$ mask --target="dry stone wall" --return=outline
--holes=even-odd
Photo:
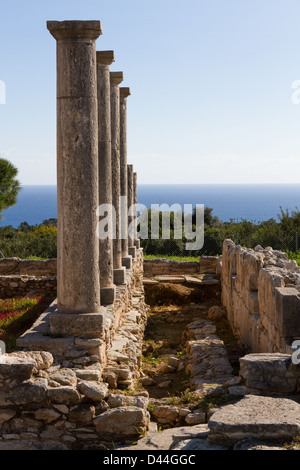
[[[174,274],[192,274],[196,273],[203,274],[215,274],[217,269],[218,261],[218,257],[208,256],[201,256],[198,261],[185,261],[171,260],[163,258],[149,259],[144,259],[144,273],[145,277],[167,274],[171,275]]]
[[[51,334],[50,325],[51,318],[56,308],[55,301],[27,332],[17,340],[18,351],[0,356],[0,449],[50,449],[109,448],[113,442],[132,442],[148,431],[150,424],[150,415],[147,410],[148,396],[144,393],[127,396],[121,390],[134,388],[139,377],[142,354],[141,344],[147,319],[148,308],[144,301],[143,282],[143,257],[142,250],[138,250],[131,269],[126,271],[126,284],[118,286],[115,301],[112,305],[108,306],[101,334],[94,333],[93,337],[81,336],[55,336]]]
[[[300,304],[300,269],[295,261],[291,261],[285,253],[274,250],[270,247],[264,248],[257,246],[254,250],[235,245],[231,240],[227,239],[223,245],[223,253],[218,266],[218,271],[221,277],[222,289],[222,302],[227,311],[229,321],[235,333],[239,337],[241,344],[251,352],[271,353],[278,352],[290,354],[292,351],[291,346],[294,339],[300,336],[300,324],[299,320]]]

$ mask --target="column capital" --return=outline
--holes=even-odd
[[[77,20],[65,21],[47,21],[47,28],[55,39],[97,39],[102,33],[102,27],[100,21],[92,20],[85,21]]]
[[[120,71],[116,72],[110,72],[110,81],[112,85],[118,85],[122,82],[124,78],[123,76],[123,72],[119,72]]]
[[[110,50],[108,51],[97,51],[96,54],[97,60],[97,64],[106,65],[111,65],[115,60],[114,55],[114,51]]]
[[[131,95],[131,92],[129,87],[120,87],[120,96],[125,97],[125,98]]]

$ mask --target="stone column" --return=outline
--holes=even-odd
[[[106,312],[105,308],[100,306],[99,253],[99,241],[97,236],[98,178],[98,137],[97,104],[96,51],[96,40],[102,32],[100,21],[49,21],[46,26],[57,42],[57,210],[58,214],[57,241],[57,316],[51,314],[50,329],[53,334],[69,335],[86,334],[85,326],[98,335],[103,327],[103,316],[99,312]]]
[[[112,177],[111,154],[111,119],[110,96],[110,66],[114,60],[114,51],[97,51],[97,85],[98,107],[98,144],[99,166],[99,206],[104,205],[99,214],[101,220],[108,224],[104,227],[106,232],[113,229],[113,225],[112,213],[110,209],[112,205]],[[105,233],[101,238],[99,233],[99,248],[100,288],[101,305],[108,305],[114,302],[116,291],[116,287],[113,281],[113,245],[112,234]],[[104,238],[105,234],[108,237]]]
[[[128,210],[134,203],[134,195],[133,174],[133,167],[132,163],[127,165],[128,170],[127,174],[128,180]],[[128,251],[130,255],[134,258],[136,257],[136,248],[134,242],[135,238],[134,234],[135,235],[133,231],[132,230],[131,234],[129,230],[128,237]],[[133,220],[134,220],[134,216],[130,215],[128,217],[128,222],[130,225]]]
[[[135,171],[133,174],[133,196],[134,204],[137,205],[137,174]],[[137,233],[135,230],[135,235],[134,244],[137,249],[141,248],[140,247],[140,240],[137,235]],[[137,213],[136,212],[135,217],[137,217]]]
[[[115,211],[115,218],[116,222],[115,231],[115,237],[113,241],[113,257],[114,279],[114,283],[118,285],[126,283],[126,268],[122,264],[122,247],[121,232],[120,209],[120,98],[119,85],[123,80],[123,72],[110,72],[110,86],[111,108],[111,131],[112,153],[112,200]]]
[[[128,252],[128,192],[127,169],[127,98],[130,94],[130,89],[126,87],[121,87],[120,90],[120,170],[121,178],[120,176],[121,183],[120,187],[121,201],[121,214],[122,236],[122,263],[128,269],[132,269],[132,256]]]

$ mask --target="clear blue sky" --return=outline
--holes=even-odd
[[[116,61],[110,69],[124,71],[124,86],[130,86],[132,94],[128,99],[128,159],[138,173],[139,183],[300,183],[300,106],[292,103],[292,83],[300,78],[300,0],[102,0],[0,0],[0,80],[6,84],[6,104],[0,104],[0,154],[7,158],[19,168],[19,177],[22,184],[56,184],[56,52],[55,41],[46,28],[46,20],[96,19],[101,21],[104,33],[97,41],[97,50],[114,49]]]

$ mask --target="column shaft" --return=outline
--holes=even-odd
[[[111,118],[110,95],[110,66],[114,59],[114,55],[113,51],[97,51],[97,85],[98,107],[98,144],[99,166],[99,192],[100,220],[105,221],[105,232],[110,232],[112,233],[99,234],[99,258],[101,297],[101,305],[107,305],[113,303],[115,296],[115,286],[113,282],[113,242],[112,238],[113,224],[113,215],[111,211],[112,205],[112,176],[111,143]]]
[[[114,279],[115,284],[121,284],[126,282],[126,268],[122,266],[122,251],[121,232],[120,209],[120,98],[119,85],[123,79],[123,72],[110,72],[110,86],[111,108],[111,135],[112,179],[112,201],[115,211],[115,219],[116,223],[115,228],[115,237],[113,241],[113,257]]]
[[[127,173],[128,177],[128,209],[131,209],[134,203],[134,190],[133,171],[133,167],[132,163],[127,165],[128,171]],[[128,251],[130,255],[131,255],[134,259],[136,255],[136,251],[135,242],[134,244],[135,237],[134,230],[132,230],[132,223],[134,219],[134,216],[129,213],[128,220],[129,225],[131,229],[128,234]]]
[[[95,40],[101,33],[101,26],[99,21],[52,21],[47,23],[48,29],[57,41],[57,198],[58,218],[57,293],[58,311],[66,313],[100,312],[99,243],[97,235],[98,179],[98,139],[97,106],[96,55]]]
[[[134,204],[137,205],[137,174],[135,171],[133,174],[133,196]],[[140,247],[140,239],[139,239],[137,234],[137,230],[135,228],[134,244],[138,250]],[[135,217],[137,217],[137,213],[135,213]]]
[[[128,189],[127,166],[127,98],[130,94],[130,89],[126,87],[121,87],[120,90],[120,184],[120,192],[122,200],[121,209],[122,242],[122,262],[125,267],[131,270],[132,264],[132,256],[128,254]]]

